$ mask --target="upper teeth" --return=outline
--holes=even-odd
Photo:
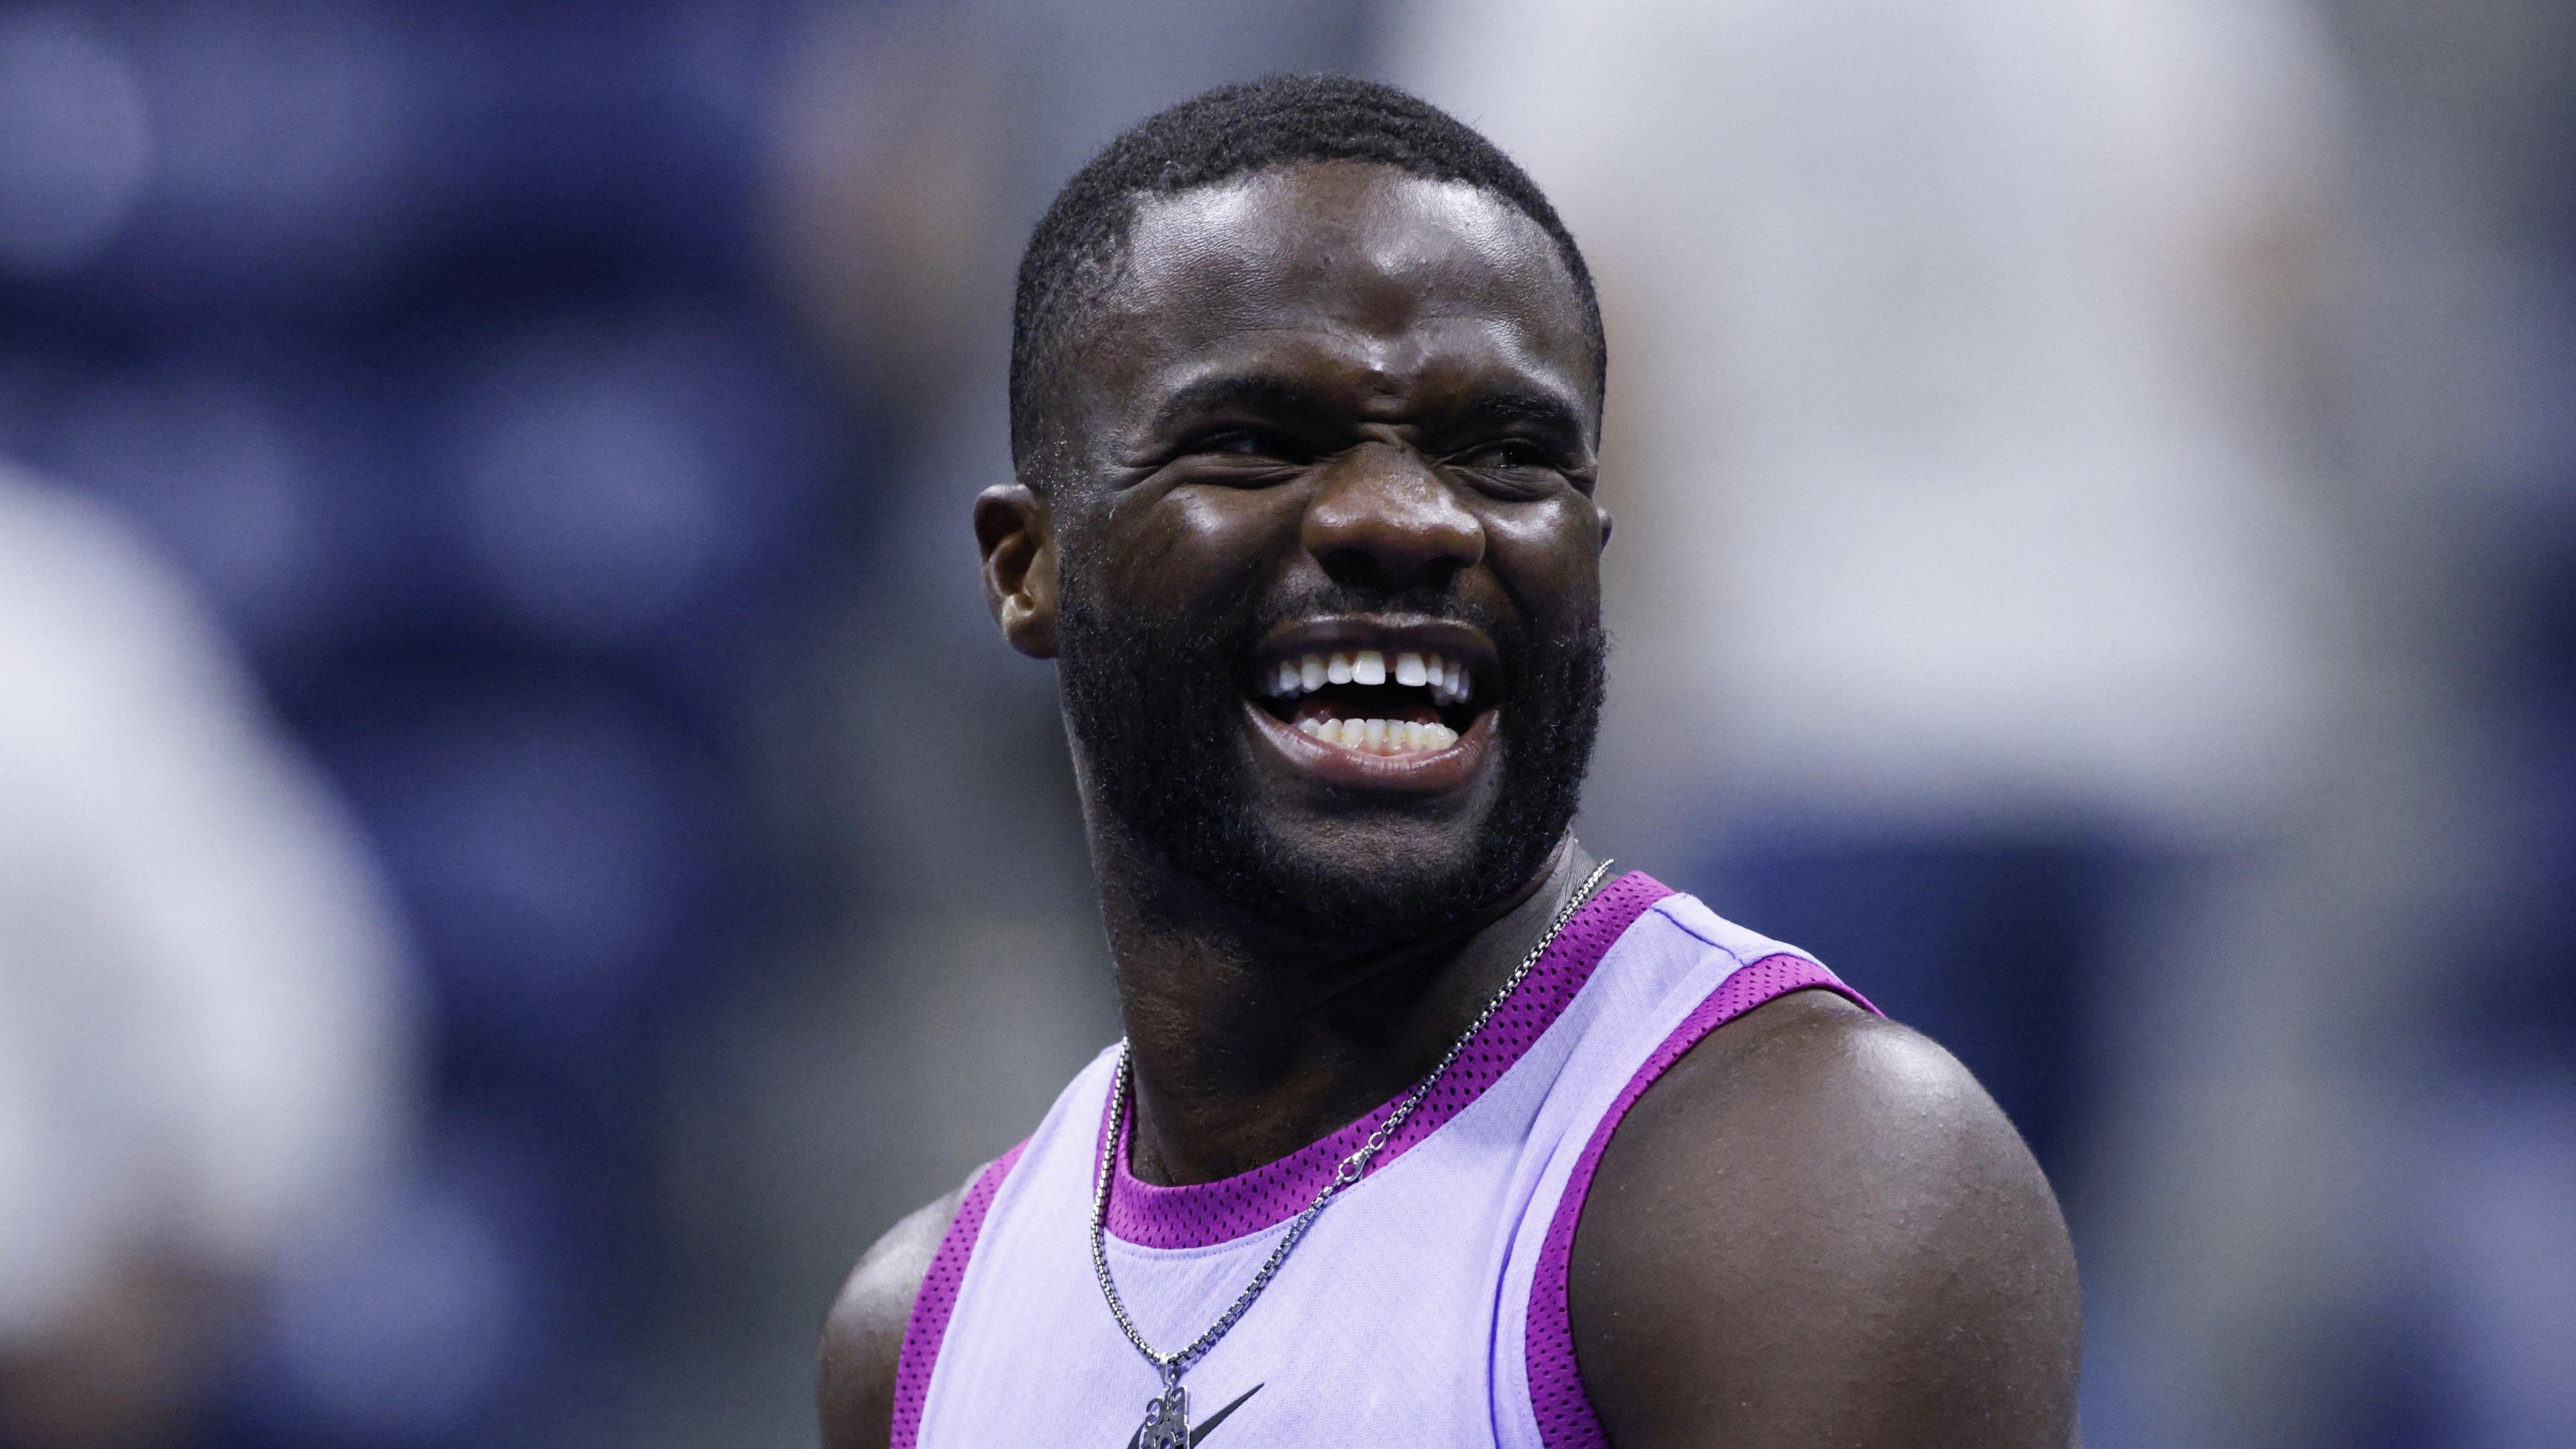
[[[1273,697],[1292,698],[1319,690],[1330,684],[1382,685],[1388,681],[1390,668],[1385,652],[1373,649],[1347,651],[1318,651],[1279,660],[1270,667],[1264,682]],[[1435,701],[1446,705],[1465,701],[1472,687],[1469,672],[1463,663],[1436,652],[1400,651],[1393,656],[1392,679],[1400,686],[1429,688]]]

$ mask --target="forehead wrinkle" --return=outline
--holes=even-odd
[[[1242,382],[1242,399],[1257,401],[1266,395],[1322,414],[1387,401],[1408,412],[1424,401],[1417,394],[1463,372],[1465,406],[1474,411],[1496,399],[1521,399],[1524,411],[1561,413],[1589,434],[1592,414],[1584,390],[1534,354],[1523,329],[1506,320],[1480,314],[1441,319],[1465,324],[1460,328],[1416,326],[1392,337],[1326,320],[1310,326],[1269,324],[1247,327],[1180,355],[1138,392],[1150,405],[1133,420],[1139,432],[1155,432],[1207,407],[1230,401],[1228,383]],[[1453,346],[1441,333],[1472,332],[1476,339]],[[1263,339],[1292,339],[1285,348],[1263,347]]]
[[[1381,387],[1409,386],[1448,365],[1511,373],[1520,388],[1564,395],[1579,416],[1592,412],[1588,388],[1551,358],[1550,328],[1519,310],[1483,305],[1479,298],[1435,299],[1400,318],[1357,316],[1339,305],[1309,306],[1231,292],[1189,312],[1194,324],[1185,337],[1172,338],[1131,378],[1096,380],[1114,392],[1146,391],[1168,398],[1208,377],[1227,373],[1272,374],[1319,363],[1338,374],[1363,376]],[[1125,307],[1117,317],[1103,319],[1103,329],[1160,323],[1166,303]],[[1579,333],[1569,340],[1575,352],[1584,352]]]
[[[1279,372],[1278,360],[1260,361],[1260,339],[1307,338],[1390,389],[1417,381],[1442,358],[1503,363],[1520,385],[1571,394],[1577,415],[1597,426],[1597,400],[1591,396],[1591,352],[1576,287],[1547,233],[1510,203],[1466,182],[1437,182],[1368,164],[1330,163],[1268,172],[1140,202],[1117,279],[1094,304],[1090,364],[1074,369],[1085,391],[1106,400],[1134,426],[1151,426],[1132,406],[1144,393],[1166,397],[1216,369]],[[1142,345],[1098,346],[1115,333]],[[1478,335],[1469,342],[1453,340],[1459,324]]]

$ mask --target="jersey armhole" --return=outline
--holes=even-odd
[[[891,1449],[917,1449],[923,1410],[936,1358],[958,1298],[968,1263],[996,1194],[1029,1143],[1025,1139],[978,1172],[936,1250],[907,1322],[899,1353],[893,1400]]]
[[[1571,1251],[1585,1199],[1607,1144],[1628,1111],[1677,1060],[1719,1026],[1781,996],[1811,987],[1832,990],[1876,1015],[1878,1010],[1816,961],[1783,952],[1764,957],[1736,969],[1665,1038],[1635,1072],[1591,1133],[1559,1198],[1539,1251],[1526,1315],[1525,1348],[1530,1401],[1543,1449],[1609,1449],[1606,1435],[1581,1383],[1570,1322],[1568,1278]]]

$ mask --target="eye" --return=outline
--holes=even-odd
[[[1197,454],[1253,460],[1288,460],[1299,452],[1294,443],[1285,437],[1262,429],[1234,428],[1211,434],[1195,442],[1188,450]]]
[[[1225,488],[1264,488],[1293,477],[1314,460],[1311,448],[1284,430],[1259,425],[1227,424],[1185,434],[1163,461],[1178,481]]]
[[[1476,469],[1500,471],[1554,467],[1552,456],[1537,445],[1523,440],[1504,439],[1478,445],[1456,459],[1457,466]]]

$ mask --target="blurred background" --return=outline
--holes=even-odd
[[[976,587],[966,502],[1008,472],[1003,393],[1011,267],[1054,186],[1123,124],[1213,82],[1296,68],[1395,79],[1487,129],[1552,192],[1599,274],[1611,328],[1614,693],[1586,839],[1823,958],[1964,1057],[2019,1121],[2066,1197],[2087,1274],[2087,1441],[2122,1446],[2561,1446],[2576,1423],[2576,10],[2554,0],[1937,0],[920,0],[520,5],[141,0],[0,8],[0,1446],[807,1446],[814,1334],[841,1274],[873,1235],[1017,1140],[1115,1025],[1049,675],[994,640]]]

